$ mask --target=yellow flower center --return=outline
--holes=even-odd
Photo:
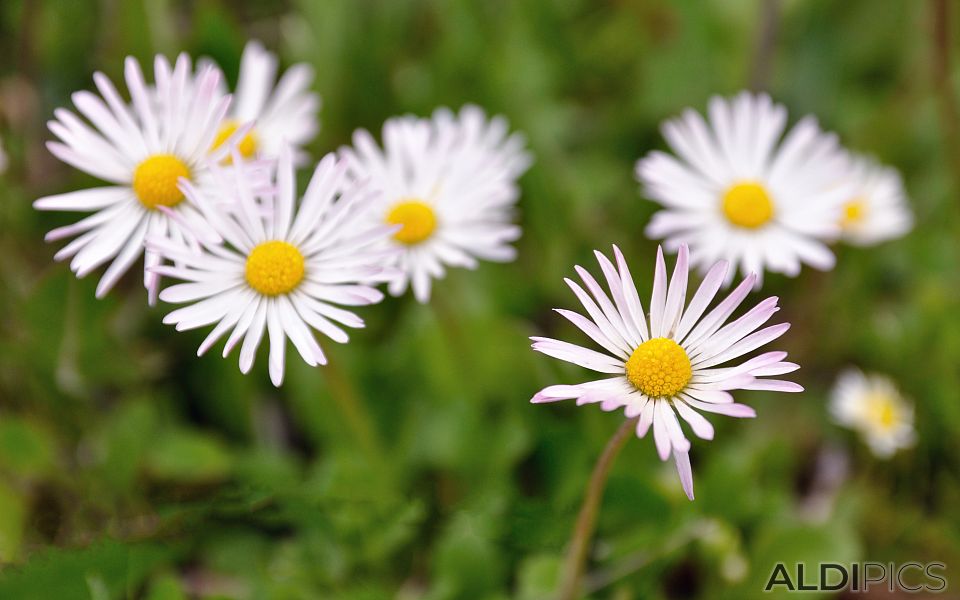
[[[885,395],[878,395],[869,396],[867,403],[867,418],[871,423],[880,428],[886,430],[892,428],[899,420],[899,413],[894,401]]]
[[[753,229],[760,227],[772,218],[774,210],[773,202],[767,190],[759,183],[746,181],[738,183],[730,187],[724,195],[722,205],[723,211],[728,220],[733,224],[741,227]]]
[[[841,226],[844,228],[848,228],[859,223],[864,219],[866,210],[866,204],[861,198],[857,198],[845,203],[843,215],[841,219]]]
[[[264,295],[271,296],[285,294],[295,289],[302,280],[305,272],[305,263],[303,255],[296,247],[289,243],[282,241],[275,240],[261,243],[252,250],[247,258],[245,270],[245,278],[249,285],[255,290]]]
[[[240,154],[245,158],[250,158],[255,156],[258,148],[258,142],[254,132],[252,129],[237,143],[236,147]],[[211,147],[211,151],[215,150],[225,143],[237,130],[240,124],[234,120],[226,120],[221,127]],[[231,163],[232,159],[229,156],[224,162]]]
[[[692,368],[689,358],[683,348],[673,340],[666,338],[654,338],[643,343],[635,350],[625,364],[626,376],[633,385],[647,396],[654,398],[674,396],[684,388],[692,377]]]
[[[142,205],[149,209],[153,210],[160,206],[172,207],[180,203],[185,197],[178,187],[178,180],[182,177],[189,178],[191,174],[189,169],[185,163],[175,156],[167,154],[158,154],[149,157],[139,164],[134,173],[132,186],[135,193]]]
[[[402,228],[393,234],[394,239],[404,244],[413,245],[420,243],[429,238],[435,230],[437,223],[436,214],[430,206],[418,200],[405,200],[394,206],[386,216],[386,223],[397,225],[402,225]]]

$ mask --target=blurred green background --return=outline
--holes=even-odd
[[[655,206],[641,198],[632,175],[635,159],[663,144],[657,124],[688,106],[703,110],[710,94],[765,87],[791,110],[791,123],[811,112],[853,149],[872,154],[902,170],[918,220],[912,235],[873,249],[839,248],[835,271],[769,278],[762,293],[781,295],[782,318],[795,326],[780,342],[803,367],[796,375],[806,394],[739,393],[760,415],[754,422],[718,418],[715,442],[693,442],[697,501],[685,500],[671,464],[659,463],[649,439],[629,441],[610,478],[586,579],[591,599],[758,598],[775,562],[940,560],[950,566],[960,561],[960,227],[960,210],[954,19],[945,22],[946,1],[508,0],[365,0],[260,2],[255,0],[3,0],[0,4],[0,136],[12,162],[0,187],[0,597],[73,599],[542,599],[550,594],[592,464],[623,417],[573,405],[530,406],[529,397],[546,384],[582,381],[586,373],[529,351],[527,335],[583,338],[549,309],[577,305],[562,280],[578,262],[595,270],[590,251],[617,243],[626,251],[643,297],[650,292],[655,245],[641,234]],[[359,311],[369,324],[344,347],[326,342],[332,365],[314,371],[292,357],[281,391],[269,385],[264,355],[247,378],[217,352],[198,360],[194,353],[205,331],[179,334],[159,323],[165,308],[149,309],[135,273],[105,300],[94,300],[95,276],[78,282],[43,241],[43,232],[74,217],[32,211],[34,198],[97,184],[47,154],[45,121],[79,89],[91,89],[94,69],[120,81],[125,54],[149,61],[153,53],[210,55],[235,76],[243,43],[253,36],[280,53],[283,63],[311,62],[323,101],[321,134],[311,147],[315,158],[346,143],[357,126],[376,131],[390,115],[477,102],[527,134],[537,164],[522,178],[520,260],[449,274],[426,307],[405,296]],[[889,461],[876,461],[856,437],[830,424],[825,405],[835,377],[847,364],[890,374],[916,403],[918,443]]]

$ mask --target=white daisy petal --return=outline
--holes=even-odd
[[[246,305],[227,340],[224,345],[221,357],[226,358],[238,342],[242,340],[253,323],[255,318],[260,311],[262,305],[265,304],[265,299],[258,295],[254,295],[250,302]]]
[[[803,387],[793,382],[768,379],[758,379],[753,382],[745,386],[741,389],[756,390],[762,390],[784,392],[791,392],[795,393],[804,391]]]
[[[735,403],[714,403],[702,402],[693,398],[685,397],[682,400],[692,407],[706,412],[710,412],[737,418],[754,418],[756,414],[755,410],[746,405]]]
[[[236,326],[243,315],[246,314],[255,303],[256,299],[250,290],[243,290],[233,295],[226,296],[230,301],[230,308],[223,317],[210,332],[198,348],[197,355],[201,356],[228,331]],[[225,348],[224,357],[229,352]]]
[[[594,301],[576,282],[565,278],[564,280],[574,293],[598,328],[610,341],[620,349],[620,353],[629,353],[631,349],[631,345],[628,341],[624,339],[621,329],[617,327],[609,321],[606,314]]]
[[[695,499],[694,492],[692,472],[688,452],[682,452],[674,450],[674,458],[682,488],[689,500],[693,501]]]
[[[646,436],[653,422],[656,400],[648,399],[642,408],[639,417],[636,430],[637,436],[641,438]]]
[[[653,400],[653,431],[655,446],[661,460],[665,460],[669,457],[671,449],[671,437],[668,432],[665,414],[666,408],[666,401],[660,400]]]
[[[639,345],[645,338],[631,314],[630,303],[625,296],[623,283],[619,274],[608,258],[598,251],[595,251],[595,255],[600,265],[606,279],[608,287],[616,305],[616,311],[621,317],[627,341],[634,345]]]
[[[34,202],[34,208],[41,210],[85,211],[103,209],[129,199],[133,195],[128,187],[102,187],[83,190],[41,198]]]
[[[593,340],[612,354],[626,360],[629,356],[625,351],[609,340],[594,322],[575,312],[562,309],[553,309],[566,318]]]
[[[714,436],[714,429],[707,419],[697,412],[691,409],[684,401],[674,402],[674,406],[681,417],[689,424],[695,435],[703,439],[712,440]]]
[[[623,363],[606,355],[578,346],[557,340],[546,338],[533,337],[534,343],[531,347],[537,351],[562,360],[596,371],[606,373],[623,373]]]
[[[268,310],[269,310],[269,300],[265,300],[260,302],[256,311],[244,336],[239,357],[239,365],[241,372],[245,374],[249,372],[254,362],[256,351],[263,337],[266,326]],[[271,367],[270,371],[271,379],[273,379],[273,370]]]
[[[716,264],[709,270],[684,313],[674,334],[676,340],[684,340],[692,328],[699,320],[721,286],[730,265],[725,260]]]
[[[697,324],[693,328],[688,336],[682,340],[684,345],[688,347],[698,344],[718,330],[746,297],[753,287],[755,276],[752,274],[746,278],[715,308],[711,311]]]
[[[623,296],[627,304],[629,311],[629,317],[625,314],[624,319],[630,321],[639,332],[641,342],[646,341],[650,337],[649,335],[646,316],[636,288],[630,272],[625,260],[619,248],[614,245],[613,248],[621,278],[623,289]]]
[[[653,289],[650,304],[650,329],[651,337],[658,338],[663,336],[662,326],[665,309],[666,294],[668,282],[667,281],[667,274],[662,249],[658,246],[654,277],[653,282]]]
[[[690,450],[690,443],[683,434],[671,403],[664,401],[658,403],[663,406],[661,410],[666,431],[670,438],[672,448],[677,451],[686,452]]]
[[[684,245],[679,249],[677,262],[672,276],[670,280],[669,287],[665,302],[665,311],[661,328],[661,335],[673,338],[684,308],[687,288],[688,270],[688,247]]]
[[[597,302],[607,319],[615,329],[620,338],[628,345],[635,345],[635,343],[631,343],[632,336],[625,324],[618,309],[613,305],[601,287],[591,275],[586,270],[579,266],[575,266],[575,270],[584,282],[593,297]]]
[[[286,339],[285,331],[281,321],[279,309],[275,300],[271,302],[268,302],[266,314],[267,320],[267,327],[270,345],[269,351],[268,368],[270,379],[274,386],[280,387],[283,381]]]

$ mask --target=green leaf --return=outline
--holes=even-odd
[[[158,479],[165,480],[196,482],[205,482],[221,480],[227,477],[231,471],[232,459],[227,448],[215,438],[197,431],[185,430],[175,430],[162,435],[148,451],[147,468],[149,475]]]
[[[36,478],[48,475],[55,469],[56,440],[44,425],[28,419],[8,415],[0,418],[0,466],[24,478]]]

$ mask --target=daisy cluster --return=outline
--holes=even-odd
[[[236,89],[230,94],[220,67],[208,60],[193,61],[184,53],[173,62],[157,56],[150,81],[136,60],[127,58],[124,73],[129,99],[102,72],[93,75],[97,92],[81,91],[72,95],[76,112],[58,108],[48,126],[56,138],[47,148],[62,161],[104,182],[103,186],[40,198],[33,204],[37,209],[90,213],[76,222],[48,232],[47,241],[71,240],[56,253],[80,278],[105,266],[95,293],[104,297],[142,257],[147,301],[183,304],[163,319],[180,330],[213,326],[197,354],[224,338],[223,357],[239,344],[241,372],[249,372],[262,339],[269,340],[269,377],[278,387],[283,381],[287,339],[306,363],[313,366],[327,363],[314,332],[341,343],[348,341],[347,330],[365,325],[352,308],[382,301],[381,283],[398,296],[410,286],[419,302],[429,301],[432,279],[443,277],[448,267],[475,268],[481,260],[508,262],[516,255],[511,243],[521,235],[512,215],[519,195],[516,181],[532,162],[520,135],[511,133],[503,117],[488,118],[479,107],[467,106],[457,113],[439,108],[430,119],[407,116],[385,122],[382,149],[367,131],[357,131],[354,147],[327,154],[316,165],[305,192],[297,192],[295,168],[311,162],[304,148],[317,134],[320,98],[310,90],[313,74],[306,64],[293,65],[278,77],[278,60],[255,41],[244,48]]]
[[[796,277],[804,264],[823,270],[832,269],[836,260],[828,244],[843,239],[854,245],[870,245],[904,235],[913,225],[899,173],[841,148],[836,135],[822,131],[813,117],[807,116],[787,131],[787,110],[766,95],[743,92],[731,99],[711,98],[707,118],[692,109],[662,124],[663,135],[674,154],[654,150],[636,164],[636,174],[647,196],[665,208],[654,214],[644,233],[678,255],[672,278],[668,279],[662,249],[658,251],[650,301],[644,308],[621,250],[613,248],[615,263],[598,251],[596,255],[607,289],[583,267],[574,268],[583,284],[566,280],[585,311],[557,310],[603,351],[545,337],[531,337],[536,351],[601,374],[602,378],[572,385],[550,385],[532,396],[534,404],[573,399],[578,405],[597,404],[604,411],[622,410],[641,438],[651,431],[661,460],[674,459],[684,491],[692,501],[694,495],[689,453],[691,445],[680,423],[685,423],[695,437],[712,440],[715,430],[702,412],[747,419],[756,415],[754,409],[734,401],[735,390],[802,391],[801,385],[775,378],[799,369],[782,351],[766,351],[748,358],[749,354],[778,339],[789,329],[789,323],[767,324],[779,309],[777,296],[764,299],[733,320],[732,316],[751,291],[761,287],[765,270]],[[884,457],[912,441],[912,412],[886,381],[848,374],[840,379],[833,408],[837,422],[861,431],[875,452]],[[705,275],[695,293],[687,301],[688,269],[695,266]],[[708,309],[721,288],[730,285],[740,270],[743,281],[712,309]]]
[[[456,112],[440,107],[428,118],[405,116],[387,120],[379,141],[365,129],[356,130],[352,144],[320,158],[304,191],[297,189],[297,169],[313,163],[305,148],[318,132],[319,97],[311,91],[312,71],[301,63],[279,73],[277,58],[253,41],[244,49],[237,86],[231,94],[220,67],[208,60],[155,58],[151,80],[132,57],[123,66],[127,97],[101,72],[93,76],[96,89],[73,94],[75,110],[57,109],[48,127],[57,139],[47,145],[58,159],[104,182],[103,186],[39,198],[36,209],[89,213],[46,234],[49,241],[70,240],[54,255],[81,277],[103,268],[95,295],[104,297],[140,259],[147,300],[181,305],[162,319],[180,331],[210,326],[198,355],[222,340],[224,358],[238,345],[240,371],[250,371],[261,343],[266,339],[270,380],[278,387],[283,381],[288,340],[308,366],[328,361],[315,333],[344,344],[349,330],[365,326],[354,308],[382,301],[381,284],[395,297],[410,289],[417,302],[429,302],[433,284],[451,268],[476,268],[480,261],[508,262],[516,258],[518,179],[532,164],[522,136],[511,131],[505,119],[469,105]],[[828,270],[836,260],[828,245],[838,239],[865,246],[905,234],[913,224],[902,183],[896,171],[846,151],[809,116],[787,129],[787,111],[764,94],[743,93],[732,99],[712,98],[706,118],[692,109],[662,125],[673,154],[656,150],[638,162],[636,172],[647,196],[663,206],[645,230],[678,258],[669,277],[662,248],[657,253],[649,301],[642,301],[623,252],[614,245],[612,258],[596,251],[601,279],[577,265],[578,281],[566,280],[584,311],[557,310],[601,350],[546,337],[533,337],[533,349],[601,375],[583,383],[547,386],[532,397],[534,404],[568,400],[623,412],[640,438],[651,432],[660,458],[674,458],[685,493],[694,498],[687,429],[697,438],[712,440],[715,428],[703,413],[750,418],[755,410],[734,400],[736,390],[802,391],[801,385],[779,378],[800,368],[784,352],[764,348],[788,332],[789,323],[770,323],[779,310],[779,298],[770,296],[737,313],[768,271],[796,276],[804,264]],[[891,385],[853,373],[841,378],[833,411],[838,422],[861,430],[877,453],[887,455],[912,440],[912,413]],[[731,292],[723,292],[740,270],[744,278]],[[698,286],[689,281],[692,267],[704,273]]]

